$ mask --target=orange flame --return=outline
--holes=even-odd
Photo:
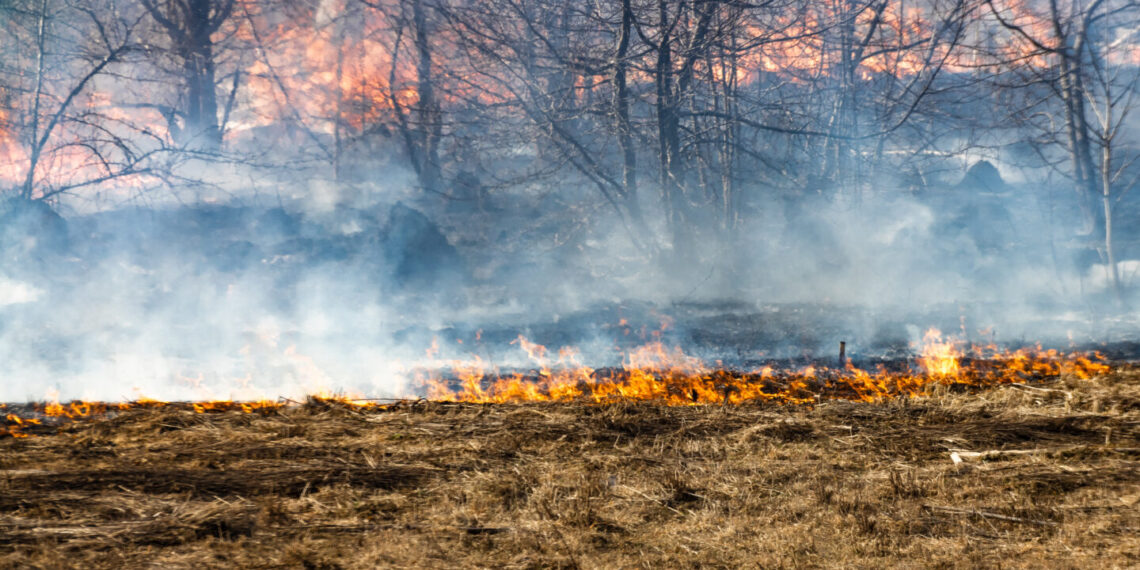
[[[784,369],[770,365],[746,372],[711,365],[657,339],[626,353],[618,367],[592,368],[581,364],[578,350],[567,347],[558,350],[555,361],[546,347],[520,336],[513,341],[538,367],[527,372],[502,372],[475,354],[467,360],[452,360],[443,375],[437,367],[417,373],[430,400],[481,403],[557,402],[598,403],[634,400],[672,405],[735,404],[766,402],[791,405],[811,405],[828,398],[870,402],[897,397],[916,397],[929,394],[932,387],[949,384],[981,389],[997,385],[1066,377],[1086,379],[1106,373],[1111,369],[1100,354],[1064,353],[1039,347],[1011,351],[992,346],[972,346],[966,352],[961,341],[945,339],[937,329],[925,333],[914,368],[900,367],[890,370],[881,365],[872,372],[848,364],[838,369],[815,365]],[[52,425],[71,420],[81,420],[143,408],[175,407],[201,413],[271,413],[299,402],[288,400],[216,400],[182,403],[145,399],[122,403],[76,401],[61,403],[57,390],[49,390],[43,403],[30,406],[35,418],[8,413],[0,436],[27,437],[23,429],[49,418]],[[321,381],[310,385],[309,402],[334,404],[360,410],[385,409],[389,404],[331,393]],[[305,376],[327,381],[326,373],[309,369]],[[311,368],[316,364],[290,350],[289,354]],[[433,362],[440,349],[435,342],[428,352]]]
[[[431,399],[480,403],[543,401],[607,402],[617,400],[644,400],[676,405],[770,401],[792,404],[812,403],[822,399],[845,399],[870,402],[893,397],[922,396],[933,386],[954,383],[978,388],[1066,376],[1087,379],[1110,370],[1100,355],[1062,354],[1055,350],[1029,350],[1003,351],[993,347],[974,347],[970,366],[964,368],[961,342],[943,339],[939,330],[931,329],[924,336],[921,353],[917,358],[918,372],[910,370],[892,371],[881,366],[871,373],[848,364],[841,370],[811,365],[799,370],[779,370],[769,366],[748,373],[707,366],[702,360],[685,354],[680,348],[668,348],[658,340],[626,353],[620,368],[593,369],[579,365],[575,352],[564,349],[559,354],[575,354],[574,358],[562,358],[553,366],[546,359],[547,348],[520,337],[515,342],[542,366],[537,374],[501,373],[489,368],[478,356],[467,362],[453,361],[449,377],[434,373],[420,375]]]
[[[943,340],[941,331],[932,327],[924,335],[921,355],[919,359],[920,365],[925,372],[932,377],[942,379],[957,378],[959,371],[959,360],[962,355],[955,342],[948,340]]]

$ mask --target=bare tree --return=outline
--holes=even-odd
[[[593,186],[623,221],[635,243],[645,245],[645,226],[638,196],[638,130],[632,117],[637,98],[628,78],[643,50],[635,51],[633,30],[635,19],[632,1],[616,6],[590,5],[570,10],[566,4],[544,1],[485,0],[449,7],[444,13],[466,61],[456,74],[470,77],[469,83],[483,98],[484,128],[509,129],[517,135],[505,145],[533,144],[547,163],[569,167]],[[538,140],[523,140],[534,134]]]
[[[442,109],[436,93],[435,65],[432,42],[435,25],[431,13],[434,9],[423,0],[399,0],[391,5],[363,0],[368,5],[383,12],[394,24],[391,65],[388,71],[389,98],[398,131],[404,143],[404,148],[424,190],[433,193],[442,193],[442,170],[440,160],[440,146],[443,135]],[[415,75],[415,100],[410,109],[405,105],[399,92],[397,72],[405,36],[410,41],[413,51]]]
[[[1113,61],[1113,50],[1136,41],[1136,25],[1140,20],[1140,5],[1130,1],[1095,0],[1089,3],[1051,1],[1038,12],[1021,6],[1018,12],[994,0],[987,0],[990,13],[1009,34],[1004,61],[1009,73],[1022,79],[1014,84],[1033,92],[1030,104],[1016,110],[1027,120],[1023,123],[1044,132],[1044,141],[1064,150],[1068,158],[1064,173],[1072,182],[1083,222],[1079,234],[1100,235],[1100,248],[1114,295],[1118,301],[1124,301],[1114,237],[1114,208],[1123,196],[1136,185],[1136,180],[1125,180],[1124,175],[1140,156],[1125,138],[1127,119],[1137,102],[1138,75],[1134,63]],[[1047,97],[1039,97],[1036,88],[1044,88]]]
[[[233,13],[234,0],[140,0],[147,11],[167,35],[170,43],[170,50],[181,66],[183,94],[181,113],[184,123],[179,130],[171,133],[176,141],[202,150],[213,151],[221,147],[223,134],[220,126],[216,79],[215,45],[214,36]]]
[[[158,157],[166,153],[165,145],[146,120],[132,121],[115,112],[112,94],[123,86],[125,78],[119,71],[137,63],[139,51],[134,34],[140,18],[114,2],[66,2],[40,0],[22,12],[26,27],[14,26],[8,31],[18,38],[23,33],[34,51],[30,73],[19,73],[7,87],[19,93],[13,111],[23,120],[10,122],[9,127],[18,129],[22,148],[22,178],[17,195],[26,200],[47,200],[82,188],[97,187],[113,180],[161,175],[162,169]],[[21,85],[18,77],[30,78],[29,84]]]

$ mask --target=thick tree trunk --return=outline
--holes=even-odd
[[[196,148],[204,150],[216,150],[221,147],[222,135],[218,119],[218,109],[215,80],[215,70],[212,54],[212,46],[208,43],[197,47],[193,51],[187,54],[184,68],[186,87],[185,127],[183,131],[187,143]]]
[[[441,109],[436,98],[432,66],[432,55],[425,7],[422,0],[414,0],[412,6],[415,35],[418,102],[417,111],[419,126],[419,150],[420,164],[418,170],[420,181],[425,191],[435,193],[442,192],[442,177],[439,154],[439,146],[442,135]]]
[[[660,179],[674,253],[681,259],[687,258],[691,245],[691,232],[688,226],[687,201],[684,192],[685,172],[680,155],[680,129],[678,111],[674,90],[672,55],[669,36],[662,37],[655,68],[656,82],[656,115],[659,145]],[[661,13],[665,22],[666,3],[661,1]]]
[[[622,0],[622,17],[613,69],[614,97],[613,104],[618,135],[618,141],[622,157],[622,194],[632,222],[638,227],[645,227],[638,196],[637,157],[630,111],[630,97],[628,85],[628,55],[631,38],[633,18],[632,4],[631,0]]]
[[[221,148],[223,135],[218,116],[219,109],[216,91],[216,66],[214,52],[213,35],[228,18],[232,12],[234,0],[180,0],[160,5],[154,0],[142,0],[142,4],[160,26],[165,29],[173,44],[173,50],[182,65],[184,96],[182,108],[183,128],[171,134],[178,142],[199,150],[215,151]]]
[[[219,125],[212,34],[215,28],[211,21],[212,0],[189,0],[189,27],[186,44],[182,47],[187,99],[185,111],[186,129],[191,145],[206,150],[216,150],[221,147],[222,135]]]

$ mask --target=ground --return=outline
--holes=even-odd
[[[382,410],[362,410],[322,401],[257,412],[197,413],[187,407],[142,408],[35,432],[33,437],[0,439],[0,567],[97,567],[406,568],[817,567],[1136,567],[1140,559],[1140,371],[1124,369],[1092,380],[1067,379],[967,393],[935,389],[927,396],[869,404],[827,400],[815,406],[760,405],[668,407],[652,403],[483,405],[405,401]],[[976,457],[962,451],[1030,451]]]

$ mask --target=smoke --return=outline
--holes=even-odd
[[[27,283],[5,279],[0,279],[0,307],[29,303],[35,302],[41,294],[40,290]]]
[[[561,346],[577,347],[576,362],[593,366],[620,365],[625,351],[657,339],[712,362],[744,367],[775,358],[823,358],[844,340],[851,355],[900,355],[932,325],[980,341],[1092,342],[1105,339],[1088,315],[1086,300],[1106,293],[1103,265],[1074,263],[1061,254],[1067,224],[1023,183],[988,189],[970,177],[911,193],[884,182],[883,189],[790,195],[768,202],[737,232],[704,228],[694,233],[693,257],[679,264],[666,247],[647,253],[643,244],[666,244],[669,227],[645,227],[636,244],[627,226],[588,195],[573,199],[522,190],[496,194],[479,206],[394,191],[349,192],[307,187],[293,200],[152,208],[123,208],[59,218],[30,203],[7,204],[0,294],[0,401],[37,400],[53,389],[63,398],[115,400],[150,398],[169,400],[299,398],[315,393],[394,397],[418,394],[417,371],[475,357],[502,367],[534,367],[518,336],[549,346],[551,362]],[[1138,270],[1135,261],[1121,265],[1127,279]]]
[[[0,401],[41,398],[47,389],[57,389],[63,397],[117,400],[144,397],[167,399],[274,398],[346,390],[389,396],[403,388],[394,371],[395,357],[382,345],[391,320],[383,300],[382,261],[360,232],[346,231],[356,221],[316,219],[279,209],[205,206],[165,210],[121,210],[70,219],[68,247],[59,249],[10,247],[0,286],[2,320],[0,324],[0,372],[4,378]]]

